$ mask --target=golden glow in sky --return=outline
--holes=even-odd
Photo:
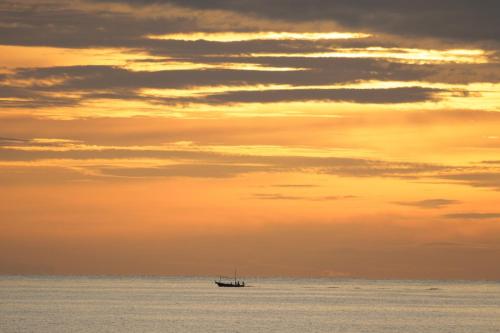
[[[301,18],[286,5],[277,12],[247,3],[248,13],[235,4],[220,9],[217,4],[182,6],[177,4],[79,1],[68,4],[56,1],[9,0],[0,5],[0,250],[0,274],[178,274],[211,275],[237,267],[247,275],[346,276],[378,278],[499,279],[500,229],[500,90],[499,43],[479,21],[467,31],[453,30],[457,19],[435,8],[440,23],[430,32],[427,15],[414,8],[395,13],[399,6],[372,8],[367,3],[347,5],[340,16],[325,3],[325,13],[309,8]],[[228,255],[218,261],[220,250]]]
[[[195,41],[200,40],[219,42],[236,42],[241,41],[264,40],[324,40],[364,38],[370,37],[370,35],[363,33],[341,32],[285,32],[267,31],[265,32],[221,32],[207,33],[203,32],[187,33],[181,33],[162,35],[150,35],[147,37],[153,39]]]
[[[412,49],[404,48],[391,48],[369,47],[364,49],[337,49],[331,52],[311,53],[265,53],[253,54],[253,56],[268,57],[294,57],[327,58],[385,58],[414,63],[444,63],[448,62],[457,63],[488,63],[488,59],[485,51],[476,49],[465,50],[463,49],[439,50]]]

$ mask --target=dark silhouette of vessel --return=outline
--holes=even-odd
[[[219,280],[214,280],[215,284],[219,287],[245,287],[245,283],[242,279],[241,281],[237,279],[236,272],[235,270],[234,281],[230,280],[230,278],[227,278],[219,277]]]

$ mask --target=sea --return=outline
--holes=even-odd
[[[218,288],[211,277],[151,277],[53,276],[0,276],[0,333],[21,332],[204,332],[325,332],[360,333],[364,332],[433,333],[465,333],[500,332],[500,282],[476,281],[439,281],[393,280],[277,278],[246,278],[246,288]]]

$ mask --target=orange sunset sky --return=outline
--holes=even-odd
[[[441,1],[385,0],[381,1],[313,0],[305,1],[183,0],[157,1],[108,0],[1,0],[0,11],[0,274],[230,275],[235,266],[243,276],[318,276],[379,278],[500,279],[500,33],[498,1],[445,0]]]

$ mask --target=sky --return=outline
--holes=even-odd
[[[244,276],[352,277],[392,279],[500,279],[500,33],[498,1],[448,0],[435,1],[259,0],[169,1],[95,0],[1,0],[0,11],[0,274],[209,275],[232,274],[235,267]]]

